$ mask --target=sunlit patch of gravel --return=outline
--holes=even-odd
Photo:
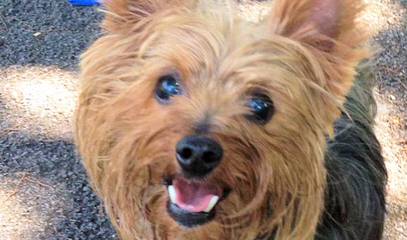
[[[385,228],[385,240],[402,240],[407,239],[407,7],[406,9],[407,1],[381,0],[365,0],[370,3],[366,20],[371,28],[373,40],[380,48],[376,62],[376,76],[378,83],[376,98],[378,105],[378,110],[376,132],[382,146],[388,172],[389,178],[387,189],[387,207],[388,211]]]
[[[2,183],[0,187],[0,227],[1,239],[35,239],[36,236],[40,236],[47,232],[48,228],[52,228],[64,219],[64,212],[71,203],[67,202],[66,195],[66,189],[61,188],[45,180],[39,179],[30,175],[29,173],[16,173],[13,178],[0,175],[0,182]],[[65,198],[60,197],[65,195]]]
[[[7,131],[20,131],[29,132],[32,134],[44,134],[48,136],[55,136],[67,138],[72,138],[72,113],[75,107],[77,96],[77,76],[71,72],[65,71],[55,67],[31,66],[13,66],[0,71],[2,85],[0,83],[1,100],[4,108],[2,114],[8,123]]]

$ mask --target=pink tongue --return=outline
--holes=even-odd
[[[176,200],[176,204],[181,208],[190,212],[202,212],[207,209],[211,200],[214,195],[219,196],[218,190],[216,187],[203,183],[189,182],[183,179],[176,179],[172,182],[174,187],[177,195]]]

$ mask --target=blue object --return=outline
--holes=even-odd
[[[102,0],[69,0],[70,3],[74,6],[97,6],[101,4]]]

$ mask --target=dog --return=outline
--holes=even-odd
[[[211,0],[112,0],[105,2],[104,11],[106,15],[102,25],[104,33],[84,54],[81,60],[81,86],[76,118],[76,143],[93,187],[103,201],[109,216],[121,239],[232,239],[236,240],[301,239],[341,239],[374,240],[382,238],[385,209],[385,187],[387,176],[379,143],[373,132],[375,105],[372,95],[373,79],[370,65],[365,62],[374,55],[368,43],[368,33],[359,18],[364,6],[362,0],[274,0],[267,15],[257,23],[246,21],[232,10],[231,3]]]

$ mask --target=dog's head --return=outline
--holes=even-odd
[[[111,0],[106,3],[105,33],[85,54],[82,61],[82,89],[77,116],[77,141],[87,169],[96,189],[104,201],[114,224],[124,238],[149,239],[184,235],[193,239],[221,239],[226,236],[235,236],[229,239],[252,239],[273,234],[280,239],[309,239],[314,233],[322,210],[325,185],[325,171],[323,159],[326,139],[344,98],[352,83],[355,66],[367,53],[359,47],[365,37],[355,25],[356,14],[360,12],[360,1],[342,0],[275,0],[270,14],[260,23],[250,23],[240,19],[227,5],[216,4],[216,1],[168,0]]]

